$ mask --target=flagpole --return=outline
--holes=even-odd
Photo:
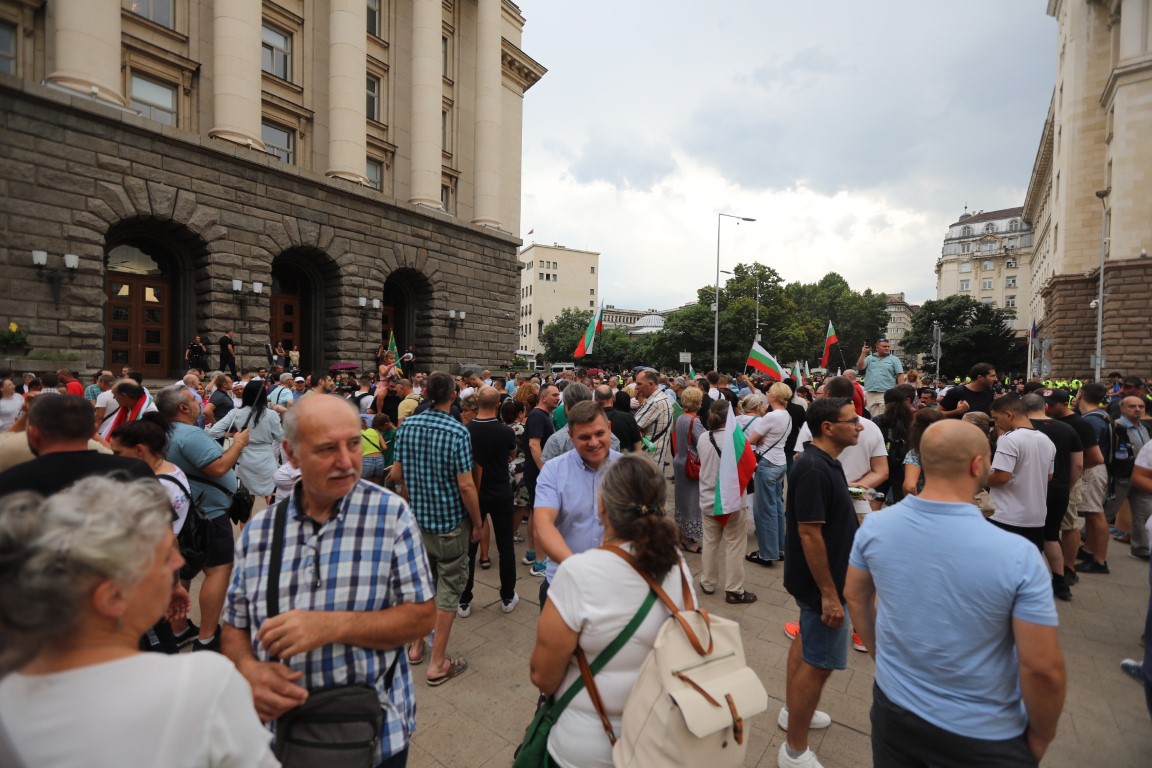
[[[1030,324],[1028,334],[1028,348],[1027,359],[1026,380],[1031,378],[1033,375],[1033,352],[1035,344],[1035,340],[1032,333],[1032,329],[1034,326],[1034,317]]]
[[[842,361],[843,370],[847,370],[849,368],[846,363],[843,353],[842,349],[842,345],[837,341],[837,349],[841,357]]]

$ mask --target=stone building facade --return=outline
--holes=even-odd
[[[1152,3],[1148,0],[1049,0],[1046,12],[1057,20],[1056,83],[1025,200],[1024,215],[1037,234],[1033,284],[1039,335],[1050,343],[1047,352],[1054,378],[1081,378],[1093,375],[1097,316],[1091,302],[1097,299],[1101,264],[1105,270],[1102,339],[1104,373],[1115,370],[1147,377],[1152,373],[1142,331],[1148,311],[1148,288],[1152,267],[1145,254],[1150,246],[1148,213],[1152,192],[1152,42]]]
[[[348,360],[367,366],[391,330],[402,348],[412,344],[420,369],[506,360],[516,345],[522,99],[545,70],[518,48],[524,19],[510,0],[295,0],[225,3],[208,0],[0,0],[0,44],[13,39],[12,56],[0,59],[0,258],[6,278],[0,289],[0,320],[20,323],[36,350],[79,355],[85,368],[131,366],[154,378],[181,373],[183,349],[197,333],[210,342],[233,328],[241,365],[263,363],[265,342],[283,340],[299,346],[306,369]]]
[[[902,337],[911,329],[912,316],[920,309],[919,305],[908,304],[904,292],[886,295],[886,306],[888,314],[888,321],[886,329],[886,336],[892,345],[892,353],[900,357],[906,367],[919,364],[916,359],[908,356],[901,348]]]

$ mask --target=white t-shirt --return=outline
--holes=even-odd
[[[19,416],[22,409],[24,400],[19,394],[15,394],[10,398],[6,398],[0,397],[0,432],[6,431],[10,427],[11,427]]]
[[[97,396],[94,407],[98,409],[104,407],[102,424],[98,425],[98,430],[103,437],[107,438],[116,413],[120,406],[114,397],[111,388],[109,390],[102,392]]]
[[[619,556],[605,550],[593,549],[571,556],[560,563],[547,594],[567,626],[580,634],[580,644],[591,663],[604,648],[611,644],[635,615],[649,591],[647,584],[633,568]],[[551,731],[548,744],[549,753],[562,768],[612,768],[611,746],[586,689],[575,696]],[[622,710],[662,625],[670,613],[658,600],[634,635],[595,678],[604,705],[616,733],[620,733]],[[672,601],[682,608],[684,603],[680,571],[674,567],[664,578],[662,586]],[[556,695],[561,695],[581,675],[573,658]],[[695,593],[689,578],[689,589],[695,601]]]
[[[172,768],[238,768],[279,766],[270,749],[271,734],[261,726],[253,705],[251,688],[227,658],[214,653],[168,655],[144,653],[122,659],[47,675],[10,674],[0,682],[0,716],[25,766],[84,766],[88,768],[124,768],[128,766],[168,766]]]
[[[274,499],[272,503],[274,505],[286,498],[290,497],[297,481],[301,474],[300,470],[296,468],[288,461],[284,461],[276,471],[273,476],[273,480],[276,487],[276,491]]]
[[[859,435],[857,444],[844,449],[837,458],[850,485],[871,471],[871,458],[876,457],[887,457],[883,433],[878,426],[870,420],[861,417],[862,431]],[[795,453],[803,453],[806,443],[811,442],[811,432],[806,422],[798,433]],[[866,500],[855,500],[853,504],[857,514],[867,514],[873,511]]]
[[[763,453],[763,457],[770,463],[777,466],[782,466],[786,464],[786,458],[783,446],[791,429],[792,423],[791,417],[787,410],[782,409],[770,411],[756,420],[747,430],[750,439],[762,434],[763,438],[753,449],[758,455]]]
[[[990,469],[1010,472],[1012,477],[1007,484],[990,488],[989,493],[990,499],[996,510],[990,518],[1002,523],[1018,527],[1042,527],[1045,521],[1048,478],[1053,474],[1056,447],[1047,436],[1035,429],[1020,428],[1008,431],[999,437]]]
[[[161,485],[168,493],[172,506],[177,518],[173,523],[173,530],[175,534],[179,534],[185,522],[191,503],[190,499],[179,486],[167,481],[161,481]],[[191,494],[191,489],[188,478],[181,468],[174,465],[174,471],[163,473],[177,480]]]

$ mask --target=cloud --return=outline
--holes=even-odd
[[[570,162],[569,171],[575,180],[580,183],[607,182],[619,188],[636,189],[649,189],[675,171],[676,167],[668,150],[635,135],[612,135],[599,133],[588,141],[576,157]]]

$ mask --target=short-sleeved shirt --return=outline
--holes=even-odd
[[[530,439],[539,438],[541,454],[548,439],[555,431],[551,416],[547,411],[541,408],[533,408],[529,413],[526,419],[524,432],[521,436],[521,448],[525,456],[525,482],[533,487],[540,472],[537,467],[530,449]]]
[[[413,513],[422,530],[431,533],[447,533],[458,528],[467,512],[460,493],[457,478],[459,474],[471,472],[473,464],[471,440],[467,429],[448,414],[434,408],[409,417],[397,433],[395,459],[401,463]]]
[[[992,487],[989,491],[990,499],[996,510],[991,519],[1006,524],[1019,527],[1042,527],[1045,521],[1048,476],[1054,474],[1056,447],[1046,435],[1035,429],[1017,428],[1002,434],[997,442],[996,451],[991,463],[991,469],[1009,472],[1013,476],[1006,484]]]
[[[875,423],[867,419],[861,419],[863,430],[859,434],[857,444],[845,448],[837,458],[849,483],[863,477],[871,471],[871,459],[875,457],[887,457],[883,432]],[[810,428],[805,423],[801,428],[797,439],[796,452],[803,452],[811,439]],[[867,500],[854,501],[855,512],[862,515],[872,511]]]
[[[219,347],[221,360],[227,360],[233,357],[229,347],[234,347],[234,343],[232,338],[226,335],[220,338],[218,344]]]
[[[786,409],[771,411],[755,420],[746,430],[748,437],[753,440],[756,436],[763,436],[761,442],[752,448],[758,457],[773,465],[782,466],[786,464],[784,445],[792,428],[792,419]]]
[[[173,422],[166,457],[184,472],[191,484],[191,490],[207,519],[214,519],[226,513],[231,503],[229,495],[222,489],[235,490],[237,486],[236,475],[231,468],[222,476],[208,479],[202,469],[217,460],[224,454],[221,446],[204,431],[198,427],[180,422]]]
[[[99,384],[93,383],[86,386],[83,393],[83,397],[87,400],[94,403],[101,392]]]
[[[513,498],[513,490],[509,477],[509,456],[517,449],[516,436],[511,427],[494,418],[484,419],[474,418],[466,427],[471,437],[474,462],[482,469],[480,485],[478,495],[482,501],[503,502],[510,506]]]
[[[1135,462],[1135,466],[1152,472],[1152,442],[1148,442],[1142,447],[1136,457]]]
[[[990,410],[994,397],[994,393],[990,388],[977,392],[965,386],[955,386],[948,390],[940,401],[939,406],[940,410],[955,410],[960,401],[966,401],[969,405],[969,413],[978,411],[990,415]]]
[[[1083,446],[1074,428],[1055,419],[1043,418],[1030,419],[1037,431],[1047,436],[1053,443],[1056,448],[1056,453],[1053,476],[1049,484],[1050,488],[1062,490],[1070,490],[1072,453],[1083,452]]]
[[[1104,457],[1107,461],[1111,451],[1111,421],[1104,410],[1098,408],[1080,415],[1082,419],[1092,431],[1093,439],[1090,445],[1096,445],[1100,447]],[[1087,443],[1086,448],[1091,446]]]
[[[301,512],[299,483],[287,511],[278,600],[281,614],[292,609],[311,611],[378,611],[404,604],[422,604],[434,597],[435,588],[421,537],[408,505],[399,497],[361,479],[337,505],[332,515],[321,525]],[[305,673],[298,684],[310,690],[356,683],[375,686],[384,709],[384,722],[375,759],[376,763],[406,748],[415,727],[415,694],[409,665],[403,647],[385,650],[333,643],[292,657],[285,663],[293,670]],[[275,516],[272,509],[253,517],[237,540],[235,563],[221,621],[250,633],[253,653],[260,662],[271,658],[255,636],[268,617],[267,598],[268,558]],[[391,688],[385,685],[386,671],[400,653]]]
[[[214,410],[213,415],[216,421],[223,419],[235,406],[233,399],[229,393],[217,388],[209,397],[209,404],[214,405]]]
[[[812,443],[797,459],[788,482],[786,505],[786,548],[784,586],[793,597],[811,607],[820,608],[821,594],[809,568],[799,534],[799,524],[823,523],[820,527],[827,553],[828,564],[840,601],[844,601],[843,592],[849,558],[854,537],[858,527],[856,514],[841,463]]]
[[[865,365],[862,371],[865,378],[865,389],[869,392],[884,392],[896,386],[898,382],[898,376],[904,373],[901,361],[896,355],[891,354],[881,357],[871,353],[864,360]]]
[[[599,518],[596,496],[600,480],[610,464],[622,455],[610,449],[607,459],[598,470],[588,466],[577,451],[573,450],[559,456],[545,464],[537,481],[535,507],[558,509],[555,526],[573,554],[586,551],[602,543],[604,531]],[[547,566],[546,579],[551,583],[558,564],[549,558]]]
[[[1083,451],[1088,451],[1093,445],[1097,445],[1097,437],[1096,433],[1089,424],[1084,421],[1083,417],[1075,413],[1071,413],[1066,416],[1058,417],[1057,421],[1071,426],[1078,435]]]
[[[47,497],[69,487],[79,480],[91,476],[108,476],[118,472],[130,479],[155,478],[149,466],[139,459],[112,455],[91,450],[50,453],[13,466],[0,474],[0,496],[19,491],[34,491]]]
[[[605,412],[609,419],[613,435],[619,440],[622,452],[631,452],[635,444],[641,442],[642,435],[633,415],[629,412],[623,412],[613,408],[605,408]]]
[[[1015,619],[1043,626],[1058,625],[1050,575],[1038,549],[1025,539],[988,524],[973,504],[934,502],[908,495],[900,503],[871,515],[855,536],[850,565],[871,574],[879,598],[876,619],[876,683],[890,700],[944,730],[971,738],[1001,740],[1019,737],[1026,727],[1028,718],[1020,695],[1018,661],[1010,622]],[[940,557],[941,542],[947,542],[948,556]]]

